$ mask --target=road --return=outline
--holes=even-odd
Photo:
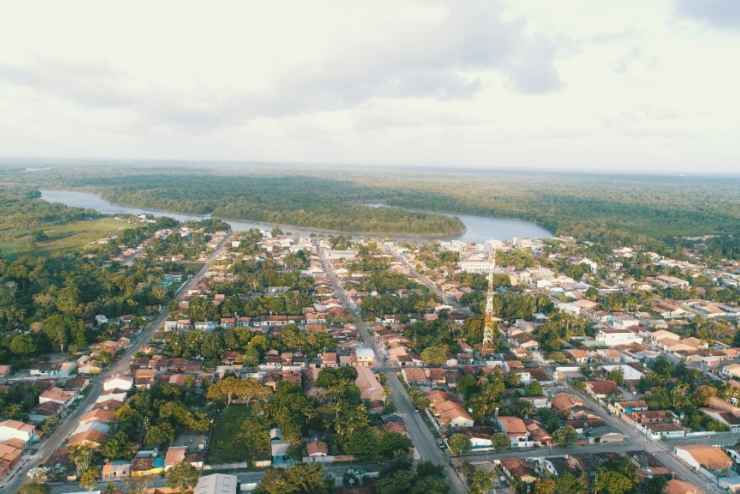
[[[608,424],[621,432],[628,440],[635,450],[641,449],[650,453],[667,468],[675,473],[680,478],[701,487],[708,493],[722,494],[724,491],[706,477],[696,472],[675,456],[671,445],[662,441],[653,439],[643,434],[634,427],[607,412],[602,406],[588,395],[571,386],[569,390],[583,400],[585,404],[595,412]]]
[[[434,281],[433,281],[426,276],[419,273],[416,270],[406,258],[402,254],[392,247],[386,246],[385,251],[395,257],[397,261],[398,261],[405,265],[412,277],[419,281],[428,288],[444,303],[451,306],[460,311],[467,312],[467,308],[463,307],[453,300],[450,300]]]
[[[348,470],[357,469],[364,470],[370,472],[379,470],[380,465],[334,464],[328,464],[323,467],[335,480],[341,480]],[[260,482],[266,471],[236,471],[231,473],[236,475],[240,484],[256,484]],[[74,492],[79,492],[80,488],[78,482],[60,482],[56,483],[50,483],[50,494],[62,494]],[[150,488],[164,487],[166,484],[166,478],[159,476],[154,476],[148,478],[140,479]],[[128,484],[130,479],[114,482],[115,487],[125,493],[128,489]],[[100,481],[95,488],[102,490],[110,483]],[[205,471],[201,473],[206,476],[209,472]]]
[[[671,444],[645,436],[635,428],[618,418],[610,414],[598,403],[589,396],[572,387],[570,391],[575,393],[608,424],[623,434],[626,439],[624,444],[618,445],[600,445],[606,451],[619,451],[644,450],[652,454],[665,466],[674,472],[681,478],[704,488],[706,492],[719,494],[723,491],[708,479],[690,468],[675,455]],[[410,274],[436,293],[443,301],[448,302],[444,294],[435,283],[426,277],[418,273],[402,254],[388,247],[386,251],[392,254],[408,268]],[[494,458],[501,458],[518,455],[525,457],[556,455],[555,450],[545,450],[539,451],[494,453],[490,455],[482,455]],[[735,439],[734,434],[728,434],[723,437],[716,437],[690,438],[676,443],[711,443],[713,438],[717,444],[724,444]],[[570,452],[583,452],[586,448],[580,447]],[[595,452],[599,452],[597,448],[592,448]],[[474,458],[482,458],[479,454]],[[568,450],[560,454],[567,454]]]
[[[21,467],[0,486],[6,492],[15,492],[19,489],[25,478],[28,471],[45,463],[75,429],[78,425],[79,419],[95,402],[102,392],[103,383],[107,377],[115,374],[129,371],[132,358],[149,340],[168,315],[166,307],[135,337],[129,346],[115,363],[104,372],[93,378],[84,396],[76,405],[73,411],[61,420],[54,432],[42,442],[38,446],[37,452],[32,456],[22,458]],[[210,263],[221,254],[231,235],[227,235],[213,251],[208,260],[194,277],[179,290],[177,299],[181,299],[190,287],[198,283],[207,271]]]
[[[350,301],[337,277],[332,264],[328,258],[324,249],[318,248],[323,268],[341,302],[352,315],[360,336],[364,343],[375,351],[376,357],[376,365],[383,370],[386,382],[390,389],[390,397],[397,411],[403,418],[410,438],[420,457],[424,460],[443,467],[453,492],[460,494],[467,492],[464,482],[460,478],[448,457],[440,448],[435,438],[420,415],[415,408],[408,394],[400,381],[394,368],[386,365],[384,353],[377,348],[369,327],[362,318],[359,309]]]

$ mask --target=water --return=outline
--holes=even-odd
[[[522,220],[455,214],[465,225],[466,231],[459,236],[449,237],[469,242],[484,242],[488,240],[510,240],[514,238],[527,238],[534,239],[551,237],[551,232],[533,223]],[[106,200],[96,193],[61,190],[41,190],[42,198],[48,202],[59,203],[72,207],[92,209],[104,214],[125,214],[138,215],[145,214],[157,217],[167,216],[180,221],[202,220],[209,217],[202,215],[193,215],[156,210],[144,209],[114,204]],[[241,220],[225,220],[234,231],[244,231],[253,228],[269,229],[276,225],[261,222]],[[313,233],[331,233],[330,231],[289,225],[278,225],[296,233],[306,235]],[[411,238],[407,236],[389,236],[395,238]]]

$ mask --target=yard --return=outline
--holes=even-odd
[[[243,446],[237,439],[241,424],[249,415],[247,407],[243,405],[232,405],[225,408],[223,412],[216,420],[213,426],[211,437],[208,450],[208,464],[212,464],[232,463],[245,461],[247,456]]]
[[[21,254],[60,253],[68,250],[81,248],[97,240],[123,230],[128,226],[127,221],[109,217],[94,220],[78,221],[61,225],[50,225],[39,228],[45,234],[46,240],[33,240],[33,234],[13,238],[0,236],[0,250],[5,255]]]

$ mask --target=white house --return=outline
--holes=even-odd
[[[24,442],[27,442],[35,438],[35,426],[14,420],[5,420],[0,423],[0,442],[12,439],[19,439]]]
[[[641,344],[643,340],[637,333],[628,329],[606,328],[599,331],[595,337],[595,341],[598,345],[610,347],[619,346],[626,346],[637,343],[637,344]]]
[[[134,383],[132,377],[124,375],[119,374],[109,377],[103,384],[103,388],[105,392],[120,391],[128,391],[132,388]]]

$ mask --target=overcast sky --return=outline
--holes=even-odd
[[[246,1],[0,1],[0,157],[210,159],[387,164],[430,164],[490,167],[536,167],[636,171],[740,172],[740,0],[538,0]]]

